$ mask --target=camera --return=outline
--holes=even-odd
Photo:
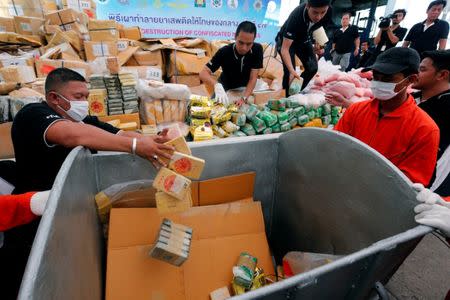
[[[395,16],[397,15],[392,14],[385,17],[381,17],[380,19],[379,28],[388,28],[391,24],[391,20],[397,17]]]

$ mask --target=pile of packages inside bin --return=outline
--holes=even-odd
[[[188,124],[193,141],[228,137],[283,132],[300,127],[329,127],[337,122],[342,110],[327,106],[324,95],[327,90],[336,91],[353,102],[370,98],[367,76],[359,72],[343,73],[328,62],[320,61],[318,74],[305,91],[286,99],[281,86],[283,71],[280,56],[275,54],[273,45],[264,44],[264,65],[259,74],[259,83],[251,98],[251,102],[241,107],[216,105],[209,97],[214,91],[200,81],[199,73],[219,48],[233,42],[226,40],[207,41],[199,38],[144,38],[139,27],[126,27],[113,20],[96,20],[96,1],[63,1],[59,7],[54,0],[22,0],[9,3],[14,9],[4,9],[0,20],[0,95],[0,122],[12,121],[17,111],[27,103],[41,101],[44,97],[44,84],[47,74],[56,68],[65,67],[78,72],[86,78],[90,85],[90,114],[101,118],[125,130],[140,130],[144,124],[147,132],[155,132],[169,124],[182,122]],[[220,70],[213,75],[220,76]]]

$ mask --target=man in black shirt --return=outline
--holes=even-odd
[[[50,190],[57,174],[66,157],[73,148],[81,145],[93,150],[106,151],[117,151],[134,153],[151,161],[155,166],[164,165],[159,157],[165,157],[170,159],[170,153],[174,148],[162,144],[167,140],[166,132],[157,137],[145,137],[139,134],[131,132],[124,132],[110,125],[101,122],[95,117],[88,116],[88,99],[89,92],[85,79],[79,74],[69,69],[60,68],[48,73],[45,85],[46,101],[41,103],[30,104],[21,109],[14,119],[11,132],[16,161],[16,186],[15,193]],[[20,285],[22,276],[39,222],[38,220],[30,224],[17,227],[4,233],[4,244],[0,251],[0,281],[3,287],[1,292],[3,299],[15,299]]]
[[[299,58],[303,64],[304,70],[301,76],[303,80],[303,84],[302,89],[304,89],[317,72],[318,68],[316,53],[321,53],[322,50],[317,49],[313,45],[312,33],[321,27],[326,27],[331,20],[332,13],[330,7],[330,0],[308,0],[307,3],[299,6],[293,10],[284,24],[281,28],[276,38],[277,49],[282,58],[284,74],[283,79],[283,87],[288,95],[290,84],[294,78],[301,80],[295,69],[295,55]]]
[[[423,53],[424,58],[421,63],[419,73],[419,81],[412,87],[421,90],[419,94],[415,95],[419,103],[419,107],[426,111],[436,123],[440,130],[440,141],[438,153],[438,166],[442,164],[445,151],[450,151],[450,50],[440,51],[428,51]],[[433,184],[432,189],[444,197],[450,196],[450,168],[437,168],[436,180]]]
[[[418,51],[421,56],[424,51],[439,50],[445,50],[449,32],[449,25],[447,21],[438,19],[446,6],[447,2],[444,0],[437,0],[432,2],[431,2],[427,10],[427,14],[428,16],[426,20],[413,26],[409,32],[403,44],[403,47],[410,47]]]
[[[368,41],[363,41],[361,44],[361,53],[356,67],[357,69],[362,68],[369,66],[369,62],[372,58],[373,54],[372,51],[374,51],[370,49],[370,42]]]
[[[256,27],[254,23],[247,21],[240,23],[236,31],[235,38],[235,43],[222,47],[200,73],[200,80],[210,86],[214,86],[215,96],[216,101],[226,105],[231,103],[225,91],[240,88],[245,88],[243,95],[242,101],[246,102],[248,97],[253,93],[257,80],[259,71],[263,66],[263,48],[259,43],[255,43],[256,33]],[[222,73],[217,83],[212,74],[220,68],[222,68]]]
[[[407,33],[407,29],[400,26],[400,24],[404,19],[406,15],[407,11],[403,9],[399,9],[393,12],[392,25],[380,29],[377,35],[374,39],[374,44],[376,45],[376,49],[373,58],[372,56],[372,61],[375,61],[376,57],[383,52],[387,50],[396,46],[398,42],[402,41]]]
[[[344,13],[341,20],[342,27],[334,32],[333,39],[333,43],[331,51],[332,57],[332,63],[335,65],[340,65],[342,71],[345,71],[349,65],[350,61],[351,55],[358,56],[359,52],[360,42],[359,34],[357,26],[350,25],[351,13]]]

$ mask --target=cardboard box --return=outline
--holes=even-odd
[[[45,18],[46,24],[53,25],[58,25],[65,31],[71,29],[64,29],[64,25],[68,25],[76,22],[80,22],[78,15],[80,14],[72,9],[68,8],[69,9],[64,9],[49,13],[45,15]]]
[[[139,113],[135,113],[131,114],[125,114],[110,116],[99,117],[100,121],[104,122],[108,122],[112,120],[120,120],[120,123],[127,123],[134,122],[138,124],[140,124],[140,120]]]
[[[57,59],[72,60],[81,61],[81,60],[78,54],[69,43],[65,42],[66,43],[59,44],[58,46],[47,48],[45,53],[41,56],[40,55],[40,59]]]
[[[58,29],[54,35],[53,35],[48,44],[46,48],[46,49],[57,46],[63,43],[70,43],[70,44],[76,51],[81,52],[84,48],[84,44],[81,39],[79,35],[76,31],[65,31],[65,32]]]
[[[201,81],[199,76],[197,75],[182,75],[180,76],[173,76],[170,78],[170,82],[173,83],[184,84],[188,86],[189,87],[193,87],[201,85]]]
[[[40,31],[44,24],[44,19],[41,18],[31,17],[14,16],[14,22],[16,31],[18,34],[29,35],[39,35]]]
[[[29,55],[16,56],[0,54],[0,68],[10,66],[30,66],[34,68],[34,58],[29,56]]]
[[[132,60],[131,58],[125,65],[128,66],[157,66],[161,68],[163,67],[163,60],[162,51],[160,50],[152,51],[148,51],[140,50],[133,54]]]
[[[39,0],[0,0],[0,16],[26,16],[42,18],[43,17],[41,1]]]
[[[139,27],[125,27],[127,28],[120,29],[120,38],[123,38],[133,40],[140,40],[142,37],[141,31]]]
[[[63,8],[71,8],[79,12],[83,12],[91,19],[96,19],[96,4],[94,0],[62,0],[61,3],[62,1]]]
[[[206,85],[202,84],[202,85],[191,87],[189,87],[191,94],[203,96],[210,97],[211,95],[206,87]]]
[[[29,66],[6,66],[8,67],[0,68],[0,76],[3,81],[9,82],[26,83],[30,83],[36,80],[36,75],[33,67]]]
[[[172,51],[170,55],[170,59],[168,67],[168,77],[176,76],[181,75],[198,75],[202,71],[206,64],[210,61],[210,57],[200,55],[197,55],[180,51]]]
[[[15,156],[14,152],[14,148],[12,143],[11,132],[12,122],[7,122],[9,123],[4,123],[0,124],[0,159],[7,159],[12,158]]]
[[[112,20],[90,20],[88,26],[89,33],[91,41],[114,41],[116,42],[119,38],[119,33],[116,21]]]
[[[241,252],[246,251],[258,258],[258,266],[264,269],[267,274],[273,274],[274,270],[265,232],[262,210],[259,202],[245,202],[203,207],[190,208],[189,213],[170,214],[169,218],[174,222],[188,226],[193,229],[192,243],[189,259],[179,268],[148,257],[147,253],[152,246],[159,230],[161,222],[165,216],[158,213],[157,209],[113,209],[111,213],[108,252],[106,288],[106,299],[144,299],[150,297],[154,299],[202,299],[207,300],[211,292],[219,287],[228,286],[232,279],[232,268],[235,264]]]
[[[192,202],[191,193],[188,193],[186,198],[181,200],[171,196],[163,192],[157,192],[155,196],[156,202],[156,206],[160,214],[174,213],[178,212],[182,212],[187,210],[193,206]]]
[[[274,91],[268,90],[270,91],[255,92],[253,93],[254,99],[254,103],[258,105],[265,105],[268,101],[270,99],[277,99],[284,98],[286,94],[284,89],[276,91]]]
[[[175,39],[177,44],[182,47],[186,48],[190,48],[201,49],[205,51],[206,55],[206,56],[211,57],[212,51],[209,41],[199,38],[183,38],[179,39]]]
[[[11,17],[0,17],[0,32],[15,32],[14,19]]]
[[[91,76],[91,69],[88,63],[81,61],[59,60],[44,59],[40,59],[36,61],[36,70],[39,77],[46,77],[48,73],[57,68],[65,67],[77,72],[87,79]]]
[[[162,71],[160,67],[154,66],[138,66],[130,67],[124,66],[126,67],[122,67],[122,71],[132,73],[136,78],[141,79],[151,80],[162,81]]]
[[[100,42],[86,41],[84,44],[85,48],[87,61],[92,61],[96,59],[94,58],[101,57],[116,56],[118,55],[118,51],[116,43],[111,41]]]

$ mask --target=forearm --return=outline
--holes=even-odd
[[[332,51],[335,50],[336,44],[334,42],[332,45],[332,50],[331,48]]]
[[[121,130],[116,134],[120,136],[135,138],[139,138],[143,136],[142,135],[134,131],[127,131]]]
[[[287,68],[291,74],[295,72],[295,70],[292,63],[289,51],[289,49],[282,49],[281,51],[281,55],[284,63]]]
[[[247,85],[244,93],[244,97],[249,97],[253,92],[256,85],[257,80],[257,76],[251,76],[249,81]]]
[[[410,41],[404,41],[402,47],[406,47],[405,48],[409,47],[410,43]]]
[[[205,84],[211,87],[215,87],[214,86],[217,82],[217,81],[212,75],[211,70],[205,68],[200,72],[199,76],[201,81]]]
[[[445,50],[446,48],[447,43],[447,39],[441,39],[439,42],[439,50]]]
[[[399,38],[395,35],[394,34],[390,29],[388,32],[388,37],[390,40],[392,44],[397,44],[399,42]]]
[[[360,38],[356,38],[354,44],[355,42],[355,49],[358,50],[360,46]]]
[[[377,35],[374,39],[374,44],[377,45],[380,43],[381,39],[382,30],[380,30]]]

